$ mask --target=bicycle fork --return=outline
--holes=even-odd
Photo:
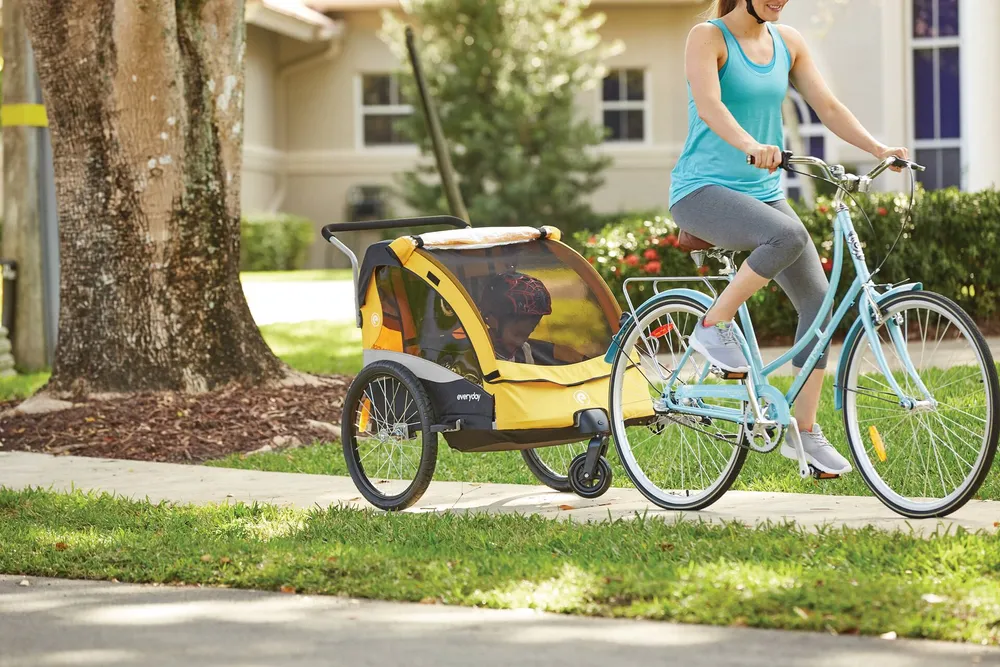
[[[910,411],[919,408],[928,409],[936,408],[936,401],[914,366],[907,347],[906,341],[896,316],[883,320],[878,310],[868,312],[863,308],[861,314],[866,330],[865,334],[869,348],[875,357],[877,366],[884,376],[890,388],[896,395],[901,406]],[[881,340],[876,330],[879,324],[885,326],[889,336],[889,342],[906,374],[923,397],[911,397],[905,392],[896,379],[883,352]]]

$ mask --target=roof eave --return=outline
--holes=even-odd
[[[343,24],[301,4],[293,8],[288,3],[277,0],[252,0],[247,3],[245,16],[247,23],[304,42],[327,42],[340,36],[343,32]]]

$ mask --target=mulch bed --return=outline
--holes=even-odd
[[[126,398],[87,401],[69,409],[42,414],[8,414],[0,419],[0,451],[15,450],[96,457],[166,462],[199,462],[232,454],[250,452],[268,445],[278,448],[331,440],[337,436],[309,422],[324,422],[340,427],[342,406],[351,378],[324,376],[325,386],[295,386],[272,388],[230,387],[206,394],[156,393],[130,395]],[[19,401],[0,403],[0,415],[17,406]]]

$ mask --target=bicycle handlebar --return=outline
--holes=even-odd
[[[821,159],[809,156],[795,156],[789,151],[783,151],[781,163],[778,167],[787,171],[791,171],[790,166],[794,164],[801,164],[818,167],[827,173],[830,179],[838,182],[844,180],[846,175],[842,167],[838,165],[832,167]],[[925,167],[914,162],[893,156],[889,156],[862,178],[872,180],[891,167],[909,168],[915,171],[926,171]],[[747,154],[747,164],[755,165],[755,157]]]

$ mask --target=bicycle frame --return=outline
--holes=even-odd
[[[740,327],[736,335],[751,368],[743,385],[702,385],[710,370],[707,361],[698,384],[677,386],[677,371],[673,372],[663,392],[664,405],[672,412],[722,419],[739,423],[761,421],[787,427],[791,422],[790,409],[823,354],[829,347],[835,331],[853,305],[858,304],[859,318],[879,369],[902,406],[912,409],[925,402],[933,404],[934,400],[920,379],[909,357],[903,335],[894,319],[883,321],[878,303],[881,295],[877,292],[842,191],[838,190],[834,203],[836,213],[833,225],[834,255],[829,288],[819,311],[809,329],[813,334],[805,336],[777,360],[765,365],[761,356],[748,307],[745,303],[739,309]],[[884,324],[888,328],[897,356],[922,396],[923,401],[907,395],[896,381],[883,353],[877,329]],[[768,377],[807,348],[814,339],[818,341],[785,395],[768,383]],[[845,244],[849,250],[857,276],[834,312],[834,306],[844,264]],[[706,406],[700,399],[711,398],[746,400],[751,396],[749,417],[732,408]],[[833,168],[832,173],[861,189],[857,184],[870,184],[872,178],[890,165],[888,160],[866,177],[846,176]],[[763,416],[759,406],[759,399],[766,399],[775,412],[770,418]],[[676,369],[683,368],[693,351],[686,346]],[[823,162],[808,158],[794,158],[791,160],[820,165],[830,170]],[[727,279],[730,283],[735,276],[735,268],[729,263]],[[824,329],[823,322],[831,313],[830,321]],[[632,317],[639,320],[633,308]]]

